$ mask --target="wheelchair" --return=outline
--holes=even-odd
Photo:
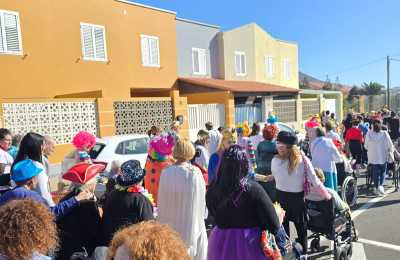
[[[345,171],[345,167],[344,162],[341,162],[336,164],[337,174],[338,181],[339,193],[343,201],[347,203],[350,206],[348,207],[352,207],[357,204],[358,194],[357,177],[355,173],[349,173]]]
[[[310,249],[313,251],[320,251],[320,241],[321,235],[333,241],[334,248],[333,248],[335,260],[346,260],[351,259],[353,250],[352,243],[358,240],[358,234],[348,210],[344,210],[339,213],[335,208],[333,199],[326,201],[306,201],[309,220],[308,221],[308,230],[310,230],[312,234],[307,238],[311,239]]]

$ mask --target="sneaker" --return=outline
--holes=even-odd
[[[376,188],[373,188],[373,195],[378,196],[379,194]]]
[[[383,186],[379,186],[378,188],[378,192],[382,195],[385,195],[384,187]]]

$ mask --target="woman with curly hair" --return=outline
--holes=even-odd
[[[173,259],[186,260],[190,259],[187,253],[187,251],[183,242],[175,231],[167,225],[160,224],[153,221],[149,221],[126,227],[115,234],[108,251],[108,260],[114,259],[115,260],[135,259],[150,260],[168,260]]]
[[[273,158],[277,152],[276,147],[276,137],[279,131],[278,127],[274,124],[269,124],[263,129],[263,133],[264,141],[260,142],[257,148],[256,153],[256,163],[257,167],[256,169],[256,173],[267,176],[271,174],[271,162]],[[269,182],[260,182],[260,184],[264,189],[274,203],[276,200],[276,190],[274,180]]]
[[[0,208],[0,260],[39,260],[52,259],[45,256],[57,246],[57,231],[53,215],[43,204],[30,200],[15,200],[1,207]]]

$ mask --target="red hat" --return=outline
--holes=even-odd
[[[106,166],[103,164],[91,164],[83,162],[84,163],[79,163],[74,166],[67,171],[62,177],[63,179],[68,180],[75,183],[84,184],[86,183],[94,177],[96,176],[104,170]]]

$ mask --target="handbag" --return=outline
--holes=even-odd
[[[311,184],[308,177],[308,172],[309,166],[307,161],[304,155],[305,154],[302,154],[302,158],[304,167],[304,179],[303,186],[304,196],[307,196],[309,193],[311,189]]]

